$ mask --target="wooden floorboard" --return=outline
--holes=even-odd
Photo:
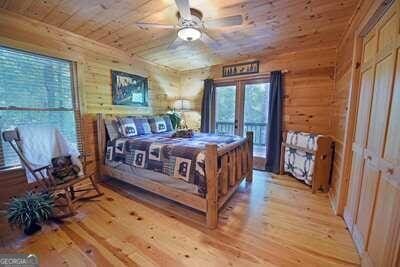
[[[14,252],[37,253],[42,266],[209,266],[359,266],[359,258],[349,234],[342,219],[333,215],[329,203],[327,194],[320,193],[313,195],[309,187],[288,176],[272,176],[264,172],[254,171],[253,184],[242,183],[238,190],[222,209],[217,230],[209,230],[203,226],[204,220],[203,214],[145,192],[126,184],[112,180],[101,186],[105,195],[94,201],[82,202],[77,215],[60,223],[53,222],[46,226],[39,234],[28,238],[17,232],[11,238],[4,235],[4,223],[3,221],[0,252]]]

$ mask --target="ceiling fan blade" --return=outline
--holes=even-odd
[[[186,42],[181,39],[182,38],[177,37],[173,42],[168,45],[168,50],[174,50],[178,47],[184,44]]]
[[[221,45],[220,43],[205,32],[202,32],[200,39],[202,41],[208,46],[214,49],[217,49],[221,47]]]
[[[149,28],[154,28],[171,29],[175,29],[176,26],[175,25],[161,24],[155,23],[151,23],[138,22],[134,23],[141,29],[146,30]]]
[[[241,15],[236,15],[232,16],[216,19],[206,21],[203,23],[206,28],[214,28],[225,27],[241,25],[243,23],[243,19]]]
[[[179,12],[181,16],[184,20],[192,20],[190,9],[189,0],[175,0],[175,2],[178,8]]]

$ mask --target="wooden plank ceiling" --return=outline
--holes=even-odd
[[[263,54],[289,52],[312,47],[335,47],[354,13],[358,0],[219,0],[190,0],[191,7],[198,9],[202,12],[205,20],[240,14],[244,16],[244,25],[209,31],[210,35],[219,42],[220,46],[211,48],[200,42],[192,43],[172,49],[167,47],[176,37],[176,30],[170,29],[155,29],[141,30],[134,23],[138,21],[156,23],[177,24],[176,16],[177,10],[174,0],[0,0],[0,7],[61,28],[142,57],[147,60],[179,70],[194,69],[219,64],[237,59],[251,58]]]

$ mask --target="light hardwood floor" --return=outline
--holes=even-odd
[[[342,219],[333,215],[327,194],[318,193],[312,196],[310,188],[287,176],[272,176],[263,172],[255,171],[252,185],[242,184],[239,190],[226,205],[221,213],[217,230],[211,231],[200,225],[196,221],[205,219],[195,212],[134,189],[134,196],[130,186],[116,181],[112,181],[101,187],[105,195],[95,201],[83,202],[76,216],[61,223],[50,223],[41,233],[29,238],[21,236],[13,241],[3,241],[2,251],[14,251],[39,254],[41,266],[124,266],[349,266],[359,265],[359,259],[352,241]],[[153,201],[154,205],[149,205],[147,201]]]

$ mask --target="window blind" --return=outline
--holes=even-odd
[[[81,148],[80,135],[78,99],[74,90],[74,73],[73,62],[40,55],[0,46],[0,130],[12,129],[21,125],[37,125],[57,127],[70,143],[80,149]],[[19,165],[20,163],[18,157],[9,145],[1,139],[0,144],[0,168],[6,168]]]

